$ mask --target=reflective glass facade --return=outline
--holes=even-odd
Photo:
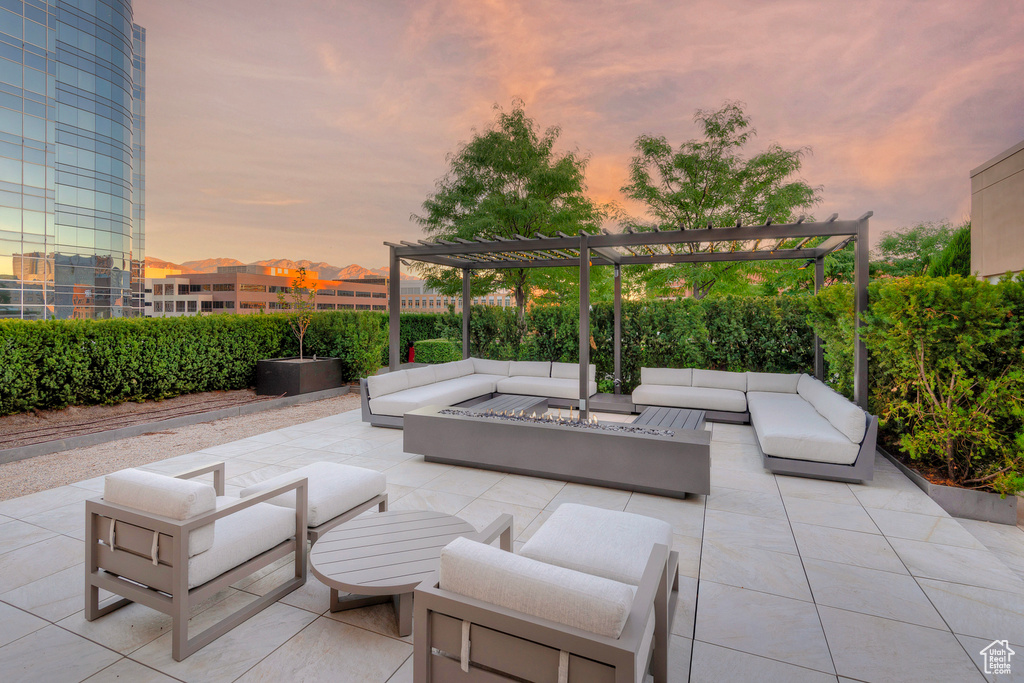
[[[145,30],[133,25],[131,0],[0,0],[0,316],[30,319],[120,317],[141,314],[144,243]]]

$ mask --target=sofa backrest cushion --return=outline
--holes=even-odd
[[[437,379],[434,366],[428,364],[427,366],[406,370],[408,380],[409,388],[412,388],[434,383]]]
[[[726,389],[741,391],[745,392],[747,389],[746,373],[694,369],[693,373],[692,386],[696,387]]]
[[[746,372],[747,391],[756,392],[787,393],[796,394],[800,375],[791,373],[770,373]]]
[[[866,414],[862,409],[845,398],[820,381],[804,373],[800,378],[798,384],[798,394],[813,406],[816,411],[824,417],[839,431],[854,443],[859,443],[863,440],[866,430]]]
[[[502,361],[474,358],[472,360],[474,367],[474,373],[479,374],[497,375],[504,376],[509,376],[509,361]]]
[[[540,362],[522,361],[511,361],[508,372],[509,376],[547,377],[551,377],[551,363],[544,361]]]
[[[214,510],[216,506],[216,496],[214,487],[204,482],[182,479],[138,469],[126,469],[105,476],[103,498],[106,502],[132,508],[147,513],[182,521]],[[214,524],[210,523],[191,532],[189,542],[189,557],[194,556],[209,549],[214,543]]]
[[[641,367],[641,384],[667,385],[676,386],[692,386],[692,369],[651,368]]]
[[[371,376],[366,378],[367,386],[370,398],[375,398],[408,389],[409,385],[407,371],[397,371]]]
[[[469,358],[454,362],[451,364],[458,369],[459,375],[457,376],[466,376],[474,373],[475,371],[473,360]]]
[[[461,537],[448,544],[441,552],[439,583],[441,589],[610,638],[619,638],[624,627],[633,601],[633,588],[622,583],[530,559]]]
[[[579,381],[579,365],[575,363],[552,362],[551,367],[551,377],[559,379],[571,379]],[[593,363],[588,366],[588,381],[596,381],[596,367]]]
[[[436,379],[439,382],[456,378],[463,375],[460,365],[463,361],[457,362],[449,362],[432,366],[434,370]]]

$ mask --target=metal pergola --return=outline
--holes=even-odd
[[[395,276],[403,259],[462,269],[463,295],[463,358],[469,358],[470,288],[472,270],[483,270],[579,266],[580,277],[579,332],[580,393],[579,404],[582,419],[588,417],[588,368],[590,357],[590,266],[614,266],[614,375],[617,394],[621,378],[621,265],[727,262],[782,259],[814,261],[816,294],[824,284],[824,256],[855,242],[854,296],[854,402],[867,409],[867,350],[860,338],[861,315],[866,309],[868,301],[869,256],[868,223],[872,211],[855,220],[838,220],[838,213],[821,222],[804,222],[804,217],[791,224],[724,227],[654,231],[588,234],[528,237],[520,236],[470,240],[465,239],[385,243],[390,249],[389,305],[390,369],[395,371],[399,365],[401,279]],[[821,340],[815,336],[815,375],[821,380],[824,370]]]

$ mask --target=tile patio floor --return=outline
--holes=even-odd
[[[168,473],[219,460],[226,460],[229,496],[249,484],[314,461],[328,460],[386,471],[392,509],[427,508],[458,515],[480,528],[505,511],[514,514],[516,546],[520,547],[560,503],[572,501],[650,515],[671,522],[680,556],[680,597],[671,640],[671,681],[715,681],[983,681],[979,651],[991,641],[1007,639],[1017,654],[1014,676],[990,676],[989,680],[1024,680],[1024,529],[952,519],[880,456],[870,487],[774,476],[760,468],[750,427],[713,424],[711,495],[680,500],[430,463],[402,452],[402,432],[365,426],[353,411],[148,465],[147,469]],[[179,664],[170,658],[169,617],[134,604],[91,623],[83,620],[83,499],[98,495],[103,481],[98,478],[0,503],[0,681],[329,681],[395,683],[412,681],[411,638],[398,638],[390,605],[330,615],[327,591],[311,574],[306,585]],[[273,587],[289,568],[269,576],[255,575],[212,599],[192,620],[199,625]]]

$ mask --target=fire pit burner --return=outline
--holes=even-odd
[[[438,411],[438,414],[477,417],[513,422],[556,425],[584,429],[649,436],[674,437],[676,432],[669,430],[615,423],[600,423],[594,415],[588,420],[581,420],[577,411],[575,418],[571,408],[567,418],[562,417],[560,409],[557,416],[539,415],[535,413],[527,414],[523,411],[496,411],[475,412],[467,410],[452,408],[445,408]]]

